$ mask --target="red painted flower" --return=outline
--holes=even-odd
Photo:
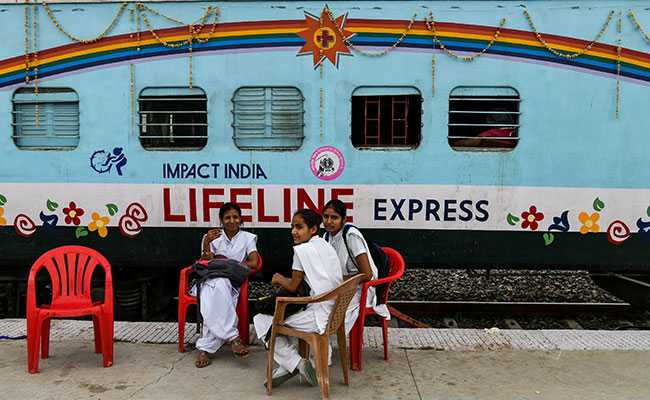
[[[538,221],[544,220],[544,214],[540,212],[537,212],[536,206],[531,205],[528,211],[521,212],[522,221],[521,228],[525,229],[530,227],[531,230],[537,230],[538,226]]]
[[[75,202],[71,201],[68,207],[63,208],[63,212],[65,215],[65,223],[69,224],[80,225],[80,219],[79,217],[83,216],[85,212],[82,208],[77,208]]]

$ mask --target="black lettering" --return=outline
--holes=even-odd
[[[462,221],[466,222],[471,220],[473,216],[472,210],[471,209],[472,201],[470,200],[462,200],[459,205],[460,209],[464,214],[459,214],[459,219]]]
[[[404,221],[404,217],[401,211],[401,208],[405,202],[405,199],[400,199],[399,203],[394,200],[396,199],[391,199],[391,202],[394,208],[394,210],[393,214],[390,219],[391,221],[395,219],[397,215],[401,221]]]
[[[239,165],[227,164],[228,172],[227,177],[230,178],[239,178]]]
[[[380,211],[382,213],[386,211],[386,209],[385,205],[387,201],[386,199],[375,199],[374,215],[374,219],[377,221],[383,221],[387,220],[385,215],[380,215]]]
[[[409,221],[413,221],[413,216],[421,211],[423,207],[423,205],[421,201],[417,199],[410,199],[409,202]]]
[[[186,173],[188,169],[188,165],[185,163],[181,163],[180,166],[180,174],[179,178],[186,178]]]
[[[432,214],[436,221],[440,221],[440,218],[438,214],[438,211],[440,207],[439,201],[431,199],[427,199],[426,202],[426,209],[425,220],[430,222],[430,218]]]
[[[214,163],[210,165],[213,167],[213,178],[218,178],[218,168],[220,165],[220,163]]]
[[[457,210],[454,206],[456,205],[457,201],[458,200],[452,199],[448,199],[444,201],[444,220],[447,221],[455,221],[456,219],[455,214]]]
[[[267,176],[262,168],[259,164],[255,164],[256,168],[256,176],[254,177],[258,178],[263,177],[264,179],[268,179]]]
[[[477,213],[476,218],[477,221],[482,222],[486,221],[489,217],[489,213],[487,209],[488,208],[482,208],[482,205],[483,206],[487,207],[489,204],[488,200],[479,200],[476,204],[476,209]],[[480,212],[481,216],[478,215]]]
[[[191,165],[186,176],[186,178],[191,178],[195,179],[196,177],[196,164],[191,164]]]
[[[249,178],[251,174],[251,169],[249,165],[245,164],[239,164],[240,171],[240,175],[239,178],[244,179]]]
[[[204,179],[205,179],[210,177],[209,173],[204,173],[201,171],[205,168],[209,168],[209,165],[207,164],[200,164],[198,168],[197,169],[198,176]]]

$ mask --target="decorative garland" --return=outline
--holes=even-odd
[[[622,36],[622,13],[620,10],[618,14],[617,27],[617,43],[616,52],[617,56],[616,61],[616,72],[617,76],[616,83],[616,94],[615,115],[616,119],[619,119],[620,112],[621,90],[621,83],[620,78],[621,72]]]
[[[120,18],[124,12],[129,3],[126,2],[122,3],[119,8],[117,12],[112,20],[105,30],[95,37],[88,39],[82,39],[70,33],[64,29],[56,18],[54,14],[49,7],[48,3],[43,0],[42,5],[46,11],[50,20],[54,24],[57,29],[71,40],[78,43],[88,44],[93,43],[100,40],[109,34],[115,27]]]
[[[523,12],[527,20],[530,27],[535,34],[537,39],[548,51],[557,56],[568,59],[574,59],[584,54],[588,51],[592,49],[593,45],[598,42],[607,30],[612,19],[615,14],[615,11],[610,11],[604,24],[594,39],[586,47],[574,53],[563,53],[552,48],[546,41],[539,32],[530,15],[527,9],[524,9]]]
[[[636,17],[636,16],[632,10],[628,10],[628,16],[631,20],[636,29],[642,36],[647,43],[650,44],[650,38],[644,29],[641,25]]]

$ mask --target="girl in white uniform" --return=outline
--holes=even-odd
[[[196,341],[196,347],[199,351],[195,365],[200,368],[207,366],[211,362],[208,354],[216,352],[224,343],[230,343],[233,352],[237,357],[244,358],[248,356],[248,349],[241,343],[237,327],[238,319],[236,311],[239,295],[239,289],[232,286],[230,280],[226,278],[214,278],[203,283],[200,292],[200,309],[203,320],[202,336]],[[236,203],[226,203],[220,208],[219,217],[223,227],[223,232],[219,229],[210,230],[204,237],[202,245],[202,259],[210,259],[216,255],[221,255],[245,264],[252,269],[257,269],[259,259],[256,246],[257,236],[251,233],[240,230],[241,222],[241,209]]]
[[[344,241],[343,234],[346,217],[346,209],[344,203],[337,199],[328,201],[323,209],[323,221],[326,232],[326,238],[336,251],[342,267],[342,273],[345,279],[360,273],[364,274],[366,278],[362,282],[378,279],[378,271],[370,254],[366,240],[358,229],[352,225],[348,230]],[[360,285],[346,312],[345,329],[348,334],[353,327],[359,314],[361,291]],[[385,318],[391,318],[386,306],[377,306],[375,288],[369,286],[365,306],[374,308],[376,313]],[[349,246],[346,247],[345,240]]]
[[[273,275],[271,282],[291,292],[295,292],[304,279],[311,289],[310,296],[316,296],[335,288],[343,282],[342,272],[338,256],[332,247],[324,240],[318,236],[318,230],[322,220],[321,216],[312,210],[304,209],[296,212],[292,220],[291,231],[294,243],[294,254],[291,279],[277,273]],[[297,346],[297,339],[283,336],[276,336],[274,359],[279,366],[273,371],[273,385],[277,386],[299,372],[304,376],[310,385],[318,385],[315,371],[311,361],[300,357]],[[334,300],[325,302],[310,304],[304,310],[285,318],[284,325],[306,332],[317,332],[321,334],[325,331]],[[258,313],[254,318],[254,322],[256,333],[259,339],[263,341],[272,324],[273,316]]]

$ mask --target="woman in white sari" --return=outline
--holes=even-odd
[[[294,254],[291,279],[277,273],[273,275],[271,283],[282,287],[290,292],[295,293],[303,280],[310,286],[310,296],[315,296],[333,289],[342,283],[342,272],[338,257],[333,248],[324,240],[318,236],[318,230],[322,220],[321,216],[312,210],[304,209],[296,212],[292,218],[291,232],[294,243]],[[299,373],[303,376],[310,385],[317,385],[316,373],[310,360],[301,358],[298,351],[296,339],[283,336],[276,336],[274,359],[278,365],[273,374],[273,386],[277,386]],[[334,302],[332,301],[310,304],[303,310],[286,318],[283,324],[302,331],[324,333]],[[263,341],[272,324],[273,317],[265,314],[259,314],[254,317],[254,322],[256,333],[259,339]]]
[[[239,297],[239,289],[232,286],[230,280],[226,278],[212,278],[202,284],[200,292],[201,315],[203,319],[202,336],[196,341],[196,347],[199,352],[195,363],[196,367],[201,368],[211,364],[209,354],[215,352],[225,343],[230,343],[234,355],[240,358],[248,357],[248,349],[241,343],[237,326],[238,320],[236,309]],[[259,258],[256,246],[257,236],[251,233],[240,230],[242,220],[240,207],[234,203],[226,203],[219,209],[219,217],[224,230],[216,229],[211,230],[205,235],[202,245],[202,259],[210,259],[218,254],[245,264],[252,269],[257,269]]]

